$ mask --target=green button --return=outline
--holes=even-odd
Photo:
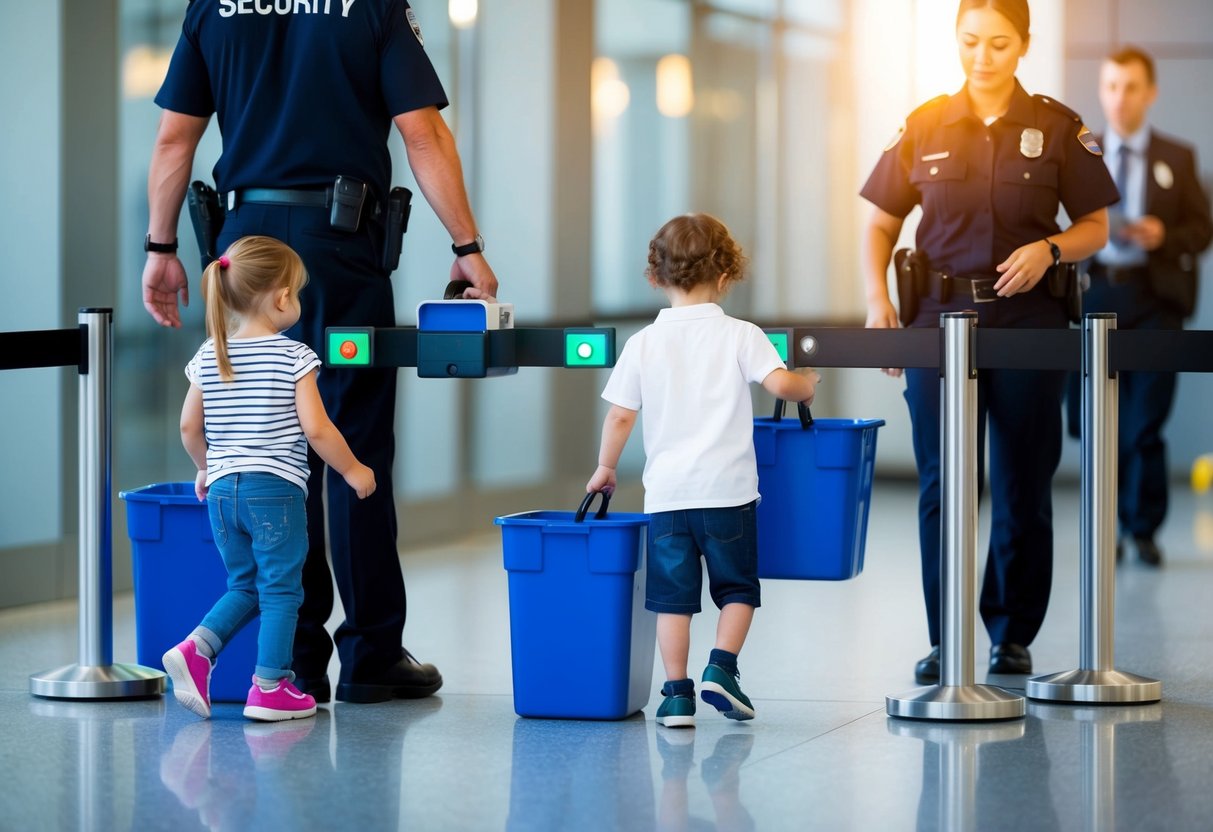
[[[789,355],[789,336],[786,331],[772,332],[767,330],[766,334],[768,338],[777,351],[782,361],[787,364]]]
[[[608,349],[608,339],[606,333],[569,332],[565,333],[565,367],[607,367],[609,362]]]
[[[331,366],[369,366],[371,362],[371,334],[368,330],[348,331],[329,329],[328,336],[327,363]]]

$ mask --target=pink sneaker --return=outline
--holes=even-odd
[[[209,682],[213,666],[211,661],[197,651],[197,646],[192,639],[188,638],[164,654],[161,661],[172,682],[173,692],[178,702],[191,711],[204,718],[209,718],[211,714],[209,691]]]
[[[249,692],[244,711],[245,718],[261,721],[271,722],[303,718],[314,716],[316,712],[315,699],[310,695],[302,693],[283,677],[279,682],[277,687],[270,691],[264,691],[254,682]]]

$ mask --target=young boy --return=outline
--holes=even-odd
[[[647,278],[665,293],[670,304],[653,323],[629,339],[601,396],[612,404],[604,424],[597,470],[587,484],[587,492],[614,488],[618,459],[643,406],[645,512],[649,513],[646,608],[658,613],[658,642],[667,678],[656,720],[666,727],[694,727],[694,683],[687,675],[691,616],[699,611],[702,585],[701,554],[706,562],[712,599],[720,609],[716,643],[702,677],[701,697],[731,719],[752,720],[755,708],[739,687],[737,659],[760,599],[757,565],[755,510],[759,495],[749,383],[759,383],[780,399],[809,403],[814,397],[816,375],[790,373],[761,329],[750,323],[727,316],[717,303],[744,274],[746,258],[721,221],[707,214],[688,214],[668,221],[649,244]]]

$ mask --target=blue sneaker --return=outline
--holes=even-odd
[[[753,705],[739,687],[738,676],[730,673],[718,665],[710,664],[705,668],[702,678],[700,695],[703,700],[714,707],[729,719],[740,720],[749,720],[755,717]]]
[[[657,712],[656,721],[666,727],[694,727],[694,716],[696,709],[696,704],[693,693],[687,694],[670,696],[663,693],[664,699]]]

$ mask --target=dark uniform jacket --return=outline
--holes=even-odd
[[[912,112],[899,136],[888,146],[860,193],[863,197],[891,215],[903,218],[918,204],[923,213],[917,232],[917,247],[928,256],[932,268],[954,274],[996,275],[995,267],[1019,247],[1060,232],[1057,220],[1059,205],[1074,219],[1116,203],[1119,196],[1094,137],[1073,111],[1049,97],[1029,94],[1017,83],[1006,114],[988,127],[972,111],[967,90],[934,99]]]
[[[1159,218],[1165,226],[1165,238],[1161,247],[1148,254],[1149,284],[1154,295],[1187,317],[1196,309],[1199,255],[1213,240],[1213,220],[1210,215],[1210,204],[1199,179],[1194,149],[1186,143],[1151,130],[1146,162],[1145,213]]]

